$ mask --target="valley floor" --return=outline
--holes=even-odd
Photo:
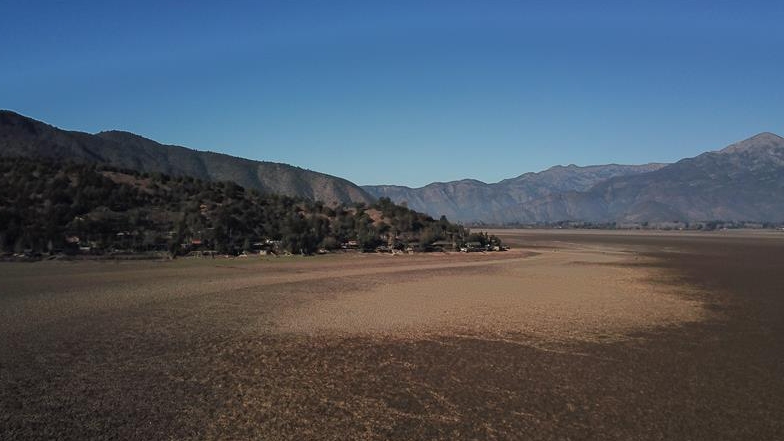
[[[158,262],[67,262],[5,263],[0,267],[0,439],[690,439],[782,439],[784,431],[784,234],[731,232],[685,233],[494,230],[514,250],[503,253],[392,255],[351,254],[310,257]]]

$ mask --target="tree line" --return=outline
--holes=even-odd
[[[335,250],[350,243],[357,248],[369,251],[381,246],[400,248],[416,245],[425,248],[441,241],[460,245],[478,238],[489,243],[491,238],[475,233],[442,217],[437,220],[382,198],[370,205],[361,204],[332,207],[317,201],[258,192],[228,181],[220,182],[205,181],[185,176],[170,176],[159,173],[145,173],[94,164],[58,163],[50,160],[19,158],[0,158],[0,251],[7,253],[69,253],[80,252],[103,253],[120,250],[129,252],[166,251],[176,255],[200,249],[232,254],[272,245],[280,250],[292,253],[312,254],[320,250]]]

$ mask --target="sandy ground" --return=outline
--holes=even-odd
[[[282,297],[278,309],[259,311],[258,321],[247,320],[248,332],[346,336],[373,335],[414,338],[426,335],[491,335],[497,338],[511,336],[554,341],[568,339],[594,340],[621,338],[629,332],[699,320],[704,312],[698,302],[676,295],[671,287],[650,282],[657,277],[652,269],[629,265],[641,257],[607,247],[568,245],[559,249],[464,255],[459,253],[411,256],[368,255],[347,255],[318,259],[245,259],[180,262],[130,262],[118,264],[102,262],[20,264],[4,275],[6,285],[0,319],[0,330],[13,333],[73,317],[164,302],[218,296],[230,302],[235,291]]]
[[[316,302],[324,295],[332,295],[385,283],[395,283],[401,275],[420,274],[446,269],[458,272],[475,267],[493,265],[510,258],[518,258],[526,254],[480,254],[464,255],[456,254],[397,256],[374,254],[341,254],[332,256],[304,258],[295,257],[231,259],[182,259],[175,261],[147,262],[115,262],[111,261],[15,263],[0,265],[0,276],[4,282],[2,297],[3,307],[0,311],[0,331],[13,332],[68,318],[185,299],[199,300],[211,296],[230,301],[232,293],[248,291],[261,296],[297,292]],[[299,296],[289,295],[291,302],[302,301]]]
[[[311,258],[183,260],[172,262],[51,262],[0,265],[0,439],[619,439],[784,439],[784,301],[781,272],[784,261],[784,236],[737,233],[698,235],[504,230],[497,233],[516,247],[512,252],[399,256],[347,254]]]
[[[639,257],[626,253],[591,247],[573,246],[556,251],[542,251],[538,254],[485,263],[466,272],[466,267],[452,261],[423,270],[399,280],[386,280],[373,286],[333,294],[283,311],[274,318],[278,330],[316,335],[328,333],[340,335],[380,334],[390,336],[416,338],[425,335],[481,335],[486,338],[523,337],[536,341],[574,339],[589,340],[622,338],[632,331],[699,320],[704,312],[699,302],[675,295],[671,288],[653,283],[653,270],[626,265]]]

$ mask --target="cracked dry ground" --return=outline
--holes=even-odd
[[[502,231],[505,240],[524,250],[506,253],[399,256],[345,255],[314,258],[115,263],[107,262],[8,264],[0,267],[0,439],[741,439],[784,439],[784,238],[760,235],[590,234]]]

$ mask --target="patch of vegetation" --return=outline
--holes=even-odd
[[[232,182],[212,182],[186,177],[172,177],[158,173],[142,173],[105,166],[73,163],[61,164],[46,160],[19,158],[0,158],[0,251],[18,253],[88,253],[166,251],[174,255],[201,250],[230,254],[265,249],[305,254],[348,247],[369,251],[382,247],[386,249],[433,249],[445,244],[458,247],[469,241],[498,242],[486,236],[480,237],[442,217],[438,220],[382,198],[373,204],[331,207],[316,201],[262,193],[244,188]]]

